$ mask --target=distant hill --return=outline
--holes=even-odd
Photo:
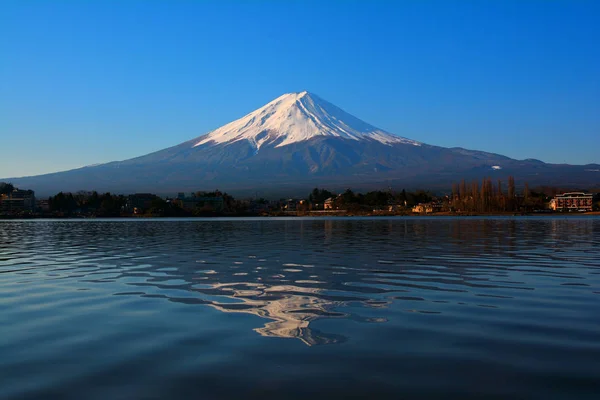
[[[497,154],[459,148],[446,148],[422,143],[383,131],[349,114],[310,92],[285,94],[245,116],[204,135],[173,147],[132,159],[91,166],[67,171],[30,177],[1,179],[20,187],[34,189],[40,196],[64,191],[93,190],[122,193],[151,192],[164,194],[201,189],[205,190],[218,188],[236,194],[265,194],[280,195],[305,194],[308,189],[315,187],[370,189],[382,187],[448,189],[453,181],[484,178],[505,179],[511,175],[532,185],[559,185],[563,187],[587,187],[600,186],[600,164],[581,165],[549,164],[533,159],[517,160]]]

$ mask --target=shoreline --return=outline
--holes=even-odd
[[[147,219],[166,219],[173,218],[180,219],[245,218],[298,218],[309,217],[313,218],[342,217],[346,218],[350,217],[423,217],[427,218],[432,217],[523,217],[586,217],[600,216],[600,211],[584,212],[560,212],[514,213],[509,212],[503,213],[453,213],[447,212],[398,214],[400,213],[340,213],[335,211],[326,213],[316,212],[298,213],[294,212],[271,214],[248,214],[226,215],[182,216],[139,215],[105,216],[91,216],[73,215],[69,216],[37,215],[18,215],[12,216],[0,215],[0,221],[5,220],[68,220],[75,219],[80,220],[84,219],[97,220],[120,219],[142,220]]]

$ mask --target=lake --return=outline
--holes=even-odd
[[[281,399],[334,398],[494,398],[593,399],[600,397],[600,217],[437,218],[332,218],[60,220],[0,221],[0,399],[42,399],[277,398]]]

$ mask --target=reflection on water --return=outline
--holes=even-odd
[[[319,289],[306,288],[290,285],[273,286],[261,285],[254,285],[247,283],[235,283],[228,285],[215,285],[211,288],[220,290],[225,294],[237,299],[242,299],[244,303],[221,303],[213,302],[209,304],[217,309],[226,312],[241,312],[253,314],[273,321],[265,323],[264,327],[253,329],[263,336],[269,336],[287,338],[298,338],[308,345],[334,343],[341,339],[334,336],[315,332],[309,328],[310,322],[320,317],[340,316],[344,314],[327,311],[335,306],[336,302],[319,298]]]
[[[313,366],[295,369],[304,358],[355,378],[345,385],[359,392],[379,381],[380,396],[410,389],[414,393],[442,389],[464,394],[473,390],[462,376],[440,381],[432,389],[423,380],[432,368],[449,377],[460,372],[479,375],[480,382],[519,375],[521,391],[541,393],[546,377],[580,384],[581,395],[598,388],[600,349],[600,218],[346,219],[163,220],[91,221],[0,221],[0,323],[7,327],[0,366],[0,376],[13,376],[0,395],[30,395],[34,397],[52,394],[49,388],[61,386],[69,373],[66,366],[74,362],[91,377],[127,364],[126,360],[145,353],[134,349],[145,341],[186,355],[151,355],[165,367],[156,378],[173,382],[188,375],[208,377],[217,366],[249,368],[261,376],[246,384],[251,388],[266,377],[291,384],[294,379],[310,379],[322,372]],[[292,378],[280,369],[275,371],[271,345],[281,354],[294,353],[293,361],[276,360],[295,374]],[[144,379],[133,385],[133,396],[138,397],[152,372],[146,365],[136,367]],[[123,386],[111,374],[98,397],[113,396],[105,391],[112,386],[124,398]],[[488,395],[511,394],[510,385],[500,388],[493,386],[476,389]],[[110,368],[105,365],[108,347],[123,346]],[[215,343],[201,353],[214,352],[213,358],[188,358],[207,343]],[[43,360],[63,367],[33,373]],[[273,338],[297,339],[303,343],[299,349],[289,341],[276,342]],[[93,361],[83,355],[92,352],[90,342],[99,348]],[[82,357],[65,361],[65,349]],[[26,386],[25,381],[40,381],[37,389]],[[342,361],[349,350],[356,361]],[[246,385],[239,377],[233,388]],[[324,345],[319,357],[312,352]],[[402,370],[407,379],[396,379]]]

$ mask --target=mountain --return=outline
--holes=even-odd
[[[510,175],[530,184],[553,184],[565,187],[600,185],[600,165],[564,165],[548,164],[534,159],[516,160],[497,154],[458,148],[446,148],[423,143],[389,133],[364,122],[312,93],[302,92],[285,94],[245,116],[206,134],[173,147],[132,159],[91,166],[57,173],[29,177],[4,179],[19,187],[34,189],[40,195],[53,194],[60,191],[96,190],[122,193],[147,192],[170,194],[181,191],[220,189],[233,193],[282,195],[303,194],[316,185],[333,189],[351,187],[359,190],[392,186],[399,188],[449,188],[453,182],[463,179],[479,179],[486,177],[505,179]]]
[[[258,151],[263,145],[268,146],[281,147],[314,138],[325,137],[345,139],[358,141],[363,140],[374,140],[383,144],[404,143],[419,146],[418,142],[390,134],[366,123],[349,114],[315,95],[305,91],[300,93],[291,93],[283,95],[257,110],[202,137],[195,145],[232,143],[246,139]]]

